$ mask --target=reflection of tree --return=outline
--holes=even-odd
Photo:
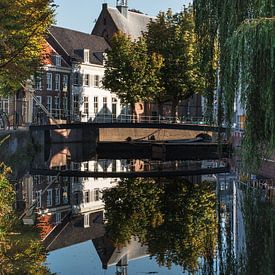
[[[245,240],[246,248],[244,252],[244,263],[241,263],[242,274],[275,274],[275,218],[274,207],[265,199],[266,190],[248,189],[243,192],[243,213],[245,228]]]
[[[45,251],[41,243],[38,238],[38,234],[30,228],[19,227],[20,223],[13,209],[13,206],[15,202],[15,194],[12,187],[7,178],[8,173],[10,173],[10,170],[2,164],[0,166],[0,264],[1,270],[0,274],[48,274],[48,271],[46,267],[42,265],[45,260]]]
[[[217,239],[217,228],[215,206],[215,194],[212,184],[205,182],[199,184],[193,184],[182,178],[175,179],[162,179],[157,181],[150,179],[123,180],[117,187],[105,191],[103,197],[106,204],[107,229],[116,244],[124,244],[133,235],[137,236],[140,240],[148,245],[148,249],[151,256],[156,256],[158,262],[163,265],[170,266],[174,263],[180,265],[189,270],[196,270],[198,267],[198,259],[203,256],[206,262],[212,262]]]

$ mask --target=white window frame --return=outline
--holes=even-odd
[[[61,60],[62,60],[60,55],[55,55],[55,65],[59,67],[61,67]]]
[[[90,63],[90,50],[88,49],[84,49],[83,57],[84,59],[84,63]]]
[[[60,91],[60,74],[55,74],[55,91]]]
[[[56,212],[55,215],[55,224],[60,224],[61,222],[61,212]]]
[[[63,87],[62,88],[63,92],[67,92],[68,90],[68,75],[64,74],[63,77],[62,83]]]
[[[99,87],[100,83],[99,85],[100,81],[99,75],[94,75],[94,87]]]
[[[47,199],[46,203],[48,207],[52,206],[53,205],[53,201],[52,194],[52,192],[53,194],[52,189],[47,189]]]
[[[47,96],[47,105],[46,105],[49,112],[50,113],[52,113],[52,96]]]
[[[89,87],[90,85],[90,75],[88,74],[84,74],[84,86],[85,86]]]
[[[108,98],[107,97],[103,97],[103,113],[106,114],[108,113]]]
[[[60,194],[61,194],[60,192],[60,188],[58,187],[56,188],[55,189],[55,205],[60,205],[61,201],[60,198]]]
[[[42,90],[42,78],[39,76],[38,75],[35,79],[35,90]]]
[[[84,228],[86,228],[90,227],[90,218],[89,214],[84,214]]]
[[[94,113],[95,115],[98,114],[99,109],[98,106],[98,98],[96,95],[94,98]]]
[[[89,203],[90,201],[90,194],[89,190],[85,191],[84,192],[84,203]]]
[[[52,73],[48,73],[46,74],[47,80],[47,90],[50,91],[52,90]]]
[[[89,113],[89,97],[88,96],[84,96],[83,100],[84,112],[84,113],[88,115]]]

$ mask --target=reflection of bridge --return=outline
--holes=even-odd
[[[76,177],[83,178],[87,177],[102,178],[139,178],[137,177],[146,178],[174,177],[181,176],[207,175],[212,174],[226,173],[230,171],[230,166],[222,166],[224,167],[210,168],[186,169],[179,170],[177,169],[165,170],[161,170],[142,171],[138,172],[134,171],[119,172],[115,172],[83,171],[62,170],[40,169],[31,169],[30,173],[34,175],[38,175],[57,176],[58,175],[62,177]]]

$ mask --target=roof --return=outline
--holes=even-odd
[[[81,50],[86,49],[90,49],[90,63],[95,64],[102,64],[103,60],[103,53],[108,49],[110,49],[110,47],[106,40],[102,37],[69,29],[64,28],[56,26],[51,26],[49,30],[50,35],[55,39],[71,58],[77,61],[83,61],[83,57],[81,54]]]
[[[149,22],[154,18],[147,15],[135,12],[129,11],[128,9],[128,13],[127,18],[123,16],[117,8],[109,7],[107,9],[115,24],[118,29],[124,33],[129,35],[134,39],[136,39],[140,37],[142,33],[143,32],[147,31],[147,26]]]

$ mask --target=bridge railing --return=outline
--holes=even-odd
[[[109,113],[104,114],[84,113],[79,114],[75,114],[71,115],[71,122],[78,122],[101,123],[149,123],[167,124],[171,123],[176,124],[187,124],[208,125],[214,125],[206,121],[205,117],[184,117],[162,116],[149,116],[139,115],[121,114],[117,116]]]

